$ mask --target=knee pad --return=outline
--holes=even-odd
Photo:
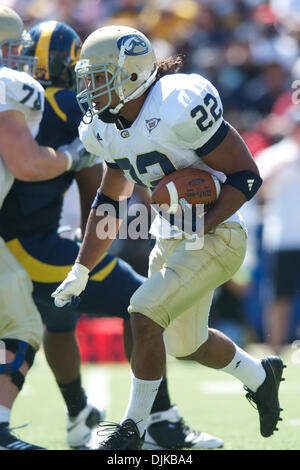
[[[24,375],[19,371],[20,368],[23,364],[25,360],[28,364],[30,369],[31,365],[32,366],[36,352],[32,346],[28,343],[20,340],[12,339],[5,339],[5,338],[1,340],[5,343],[5,349],[12,352],[16,354],[14,359],[11,363],[5,364],[0,364],[0,374],[8,374],[11,378],[12,382],[18,387],[19,391],[22,389],[25,379]]]

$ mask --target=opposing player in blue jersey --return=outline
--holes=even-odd
[[[72,311],[64,312],[54,306],[50,294],[65,277],[78,253],[78,244],[57,234],[63,202],[63,195],[76,178],[81,197],[83,228],[101,178],[101,164],[75,174],[69,172],[43,183],[27,184],[16,181],[5,202],[0,221],[1,233],[9,248],[29,273],[34,285],[33,297],[45,323],[44,346],[47,359],[56,379],[68,409],[67,426],[67,439],[71,447],[81,447],[89,440],[91,428],[101,420],[101,413],[88,402],[80,378],[80,358],[75,333],[76,322],[79,313],[91,313],[101,316],[117,316],[124,319],[125,349],[129,360],[131,353],[129,316],[127,312],[130,297],[145,279],[138,274],[125,262],[105,252],[91,274],[91,280],[79,306]],[[28,31],[34,44],[24,52],[38,57],[37,79],[45,87],[45,110],[37,138],[39,143],[57,148],[69,143],[78,135],[78,128],[82,115],[76,99],[76,93],[71,89],[74,84],[74,65],[79,56],[80,42],[78,35],[67,25],[54,21],[46,21]],[[160,387],[157,399],[153,406],[148,428],[147,444],[152,448],[212,448],[221,446],[223,441],[206,433],[194,431],[184,424],[176,406],[172,406],[169,398],[166,378]]]

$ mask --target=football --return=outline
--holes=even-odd
[[[166,205],[170,208],[166,212],[173,214],[177,213],[180,203],[180,199],[184,198],[187,202],[193,206],[197,204],[204,204],[204,211],[207,212],[215,203],[218,198],[221,189],[221,185],[218,179],[213,175],[206,171],[194,168],[186,168],[184,169],[178,170],[168,175],[159,182],[152,194],[152,202],[157,205]]]

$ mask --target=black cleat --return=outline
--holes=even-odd
[[[174,405],[167,410],[150,414],[149,420],[146,432],[145,441],[142,450],[162,450],[185,449],[211,449],[223,447],[223,441],[219,438],[211,435],[205,432],[196,431],[185,424],[183,419],[180,415],[177,406]]]
[[[1,423],[0,426],[0,450],[46,450],[45,448],[35,445],[26,442],[18,438],[13,432],[15,428],[10,428],[6,425]]]
[[[105,440],[101,442],[97,449],[98,450],[140,450],[143,444],[144,440],[144,436],[141,438],[137,427],[134,421],[130,419],[126,419],[122,424],[100,424],[99,428],[103,428],[98,433],[100,436],[103,429],[109,430],[110,428],[115,429]]]
[[[279,386],[281,381],[282,372],[285,367],[281,359],[275,356],[269,356],[260,360],[266,372],[266,378],[260,387],[259,387],[255,393],[245,386],[243,387],[247,392],[246,397],[250,402],[254,402],[256,404],[260,420],[260,432],[263,437],[268,437],[272,435],[275,430],[278,430],[276,426],[278,421],[281,421],[280,414],[281,409],[279,404],[278,395]]]

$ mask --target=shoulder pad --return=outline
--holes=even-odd
[[[205,78],[197,74],[176,74],[172,75],[167,75],[160,80],[161,94],[161,101],[160,114],[161,118],[172,130],[177,140],[187,148],[192,149],[198,149],[210,139],[218,129],[223,121],[223,109],[221,100],[217,89]]]

